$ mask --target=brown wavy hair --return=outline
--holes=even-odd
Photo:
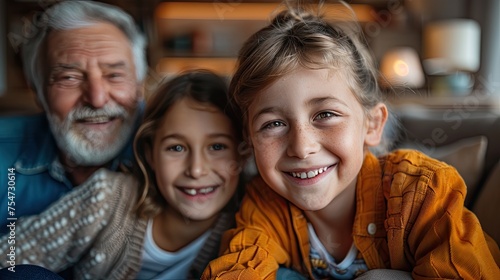
[[[240,144],[242,140],[241,114],[236,111],[229,105],[227,88],[228,88],[226,80],[212,72],[199,69],[201,70],[192,70],[181,73],[172,79],[162,82],[148,100],[146,105],[143,123],[139,128],[134,140],[134,154],[136,159],[137,165],[135,172],[140,181],[139,196],[136,207],[137,214],[141,217],[153,217],[162,211],[165,207],[168,204],[161,194],[157,186],[154,172],[147,162],[146,157],[146,152],[153,150],[153,141],[156,132],[163,119],[166,112],[178,101],[184,98],[190,98],[198,102],[209,104],[215,106],[219,109],[231,120],[238,144]]]

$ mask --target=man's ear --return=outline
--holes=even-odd
[[[141,101],[145,99],[146,89],[146,84],[145,82],[141,82],[140,84],[139,82],[137,89],[138,87],[138,91],[137,98]]]
[[[39,109],[42,109],[40,110],[45,111],[45,109],[37,94],[34,94],[33,98],[34,98],[35,103]]]
[[[28,88],[31,93],[33,99],[38,108],[42,110],[40,111],[46,111],[46,109],[43,105],[43,103],[35,89],[34,85],[30,84],[28,84]]]
[[[388,118],[388,110],[385,104],[381,103],[376,104],[370,111],[370,115],[368,119],[368,128],[366,133],[365,142],[366,146],[377,146],[380,142],[382,138],[383,132],[386,122]]]

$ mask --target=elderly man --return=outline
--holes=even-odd
[[[98,169],[104,167],[116,170],[121,166],[130,166],[133,161],[131,143],[141,115],[143,83],[147,70],[145,55],[145,39],[140,33],[131,17],[120,9],[105,4],[87,1],[66,1],[53,6],[42,15],[43,25],[32,39],[23,46],[22,58],[26,77],[45,113],[33,116],[0,118],[0,210],[1,232],[15,231],[15,222],[17,217],[39,213],[64,194],[85,181]]]

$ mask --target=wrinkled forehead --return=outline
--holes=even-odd
[[[68,29],[54,29],[49,32],[46,38],[47,49],[50,50],[55,49],[95,47],[111,46],[131,52],[131,45],[128,38],[124,32],[113,24],[104,22],[94,22],[94,23],[79,27]]]
[[[70,30],[53,30],[49,35],[47,39],[45,52],[47,58],[46,65],[51,68],[56,67],[66,67],[79,68],[83,69],[89,67],[89,63],[93,63],[102,67],[122,68],[133,73],[135,65],[131,46],[126,36],[117,28],[110,24],[102,23]]]

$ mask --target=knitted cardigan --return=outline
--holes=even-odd
[[[22,218],[14,222],[16,227],[0,238],[0,252],[4,257],[12,251],[11,245],[15,248],[15,264],[36,264],[55,272],[59,272],[73,265],[75,279],[134,279],[141,267],[143,246],[148,219],[140,219],[135,215],[134,208],[138,195],[138,183],[131,175],[100,169],[85,182],[53,204],[41,214]],[[217,256],[222,233],[233,225],[233,215],[222,212],[209,237],[201,250],[190,271],[190,278],[198,279],[208,262]],[[0,268],[13,264],[2,260]]]

